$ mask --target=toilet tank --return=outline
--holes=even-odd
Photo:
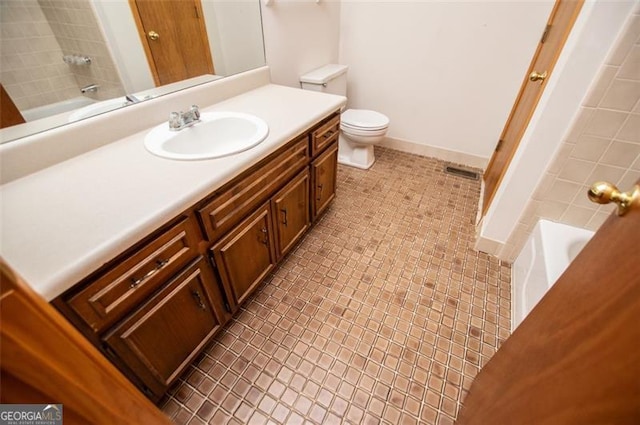
[[[300,76],[301,89],[319,91],[332,94],[346,96],[347,86],[347,71],[348,67],[345,65],[333,64],[329,64]]]

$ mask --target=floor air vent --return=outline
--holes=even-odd
[[[479,176],[477,172],[472,171],[452,166],[446,166],[445,168],[445,172],[451,174],[470,179],[474,180],[478,180]]]

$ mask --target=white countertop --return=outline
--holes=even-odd
[[[269,84],[208,107],[201,108],[202,112],[217,111],[230,111],[254,114],[267,122],[270,131],[267,139],[253,149],[224,158],[198,161],[175,161],[154,156],[144,148],[144,136],[148,129],[6,184],[0,186],[1,216],[0,256],[47,300],[51,300],[228,181],[346,103],[346,99],[342,97]]]

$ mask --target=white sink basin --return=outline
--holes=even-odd
[[[201,113],[200,121],[189,127],[176,131],[170,130],[168,123],[164,123],[152,129],[145,137],[145,146],[147,150],[158,156],[170,159],[181,160],[194,160],[218,158],[241,152],[256,146],[266,138],[269,130],[266,122],[255,116],[249,114],[230,112]]]

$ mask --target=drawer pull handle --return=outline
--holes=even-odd
[[[317,187],[318,188],[317,193],[317,199],[315,200],[320,201],[322,198],[323,184],[318,184]]]
[[[282,223],[285,227],[286,226],[288,225],[287,216],[287,209],[285,208],[280,210],[283,215],[283,219]]]
[[[200,309],[205,310],[206,310],[206,307],[199,292],[200,291],[194,290],[192,292],[192,296],[193,296]]]
[[[331,131],[326,133],[324,138],[326,139],[324,140],[327,140],[333,137],[336,133],[335,131]]]
[[[265,226],[264,228],[261,229],[261,231],[264,235],[264,239],[260,241],[267,246],[269,242],[268,235],[268,231]]]
[[[146,274],[139,278],[131,278],[131,283],[130,287],[135,288],[140,284],[152,276],[165,266],[169,261],[170,260],[157,260],[156,263],[157,264],[155,268],[147,272]]]

